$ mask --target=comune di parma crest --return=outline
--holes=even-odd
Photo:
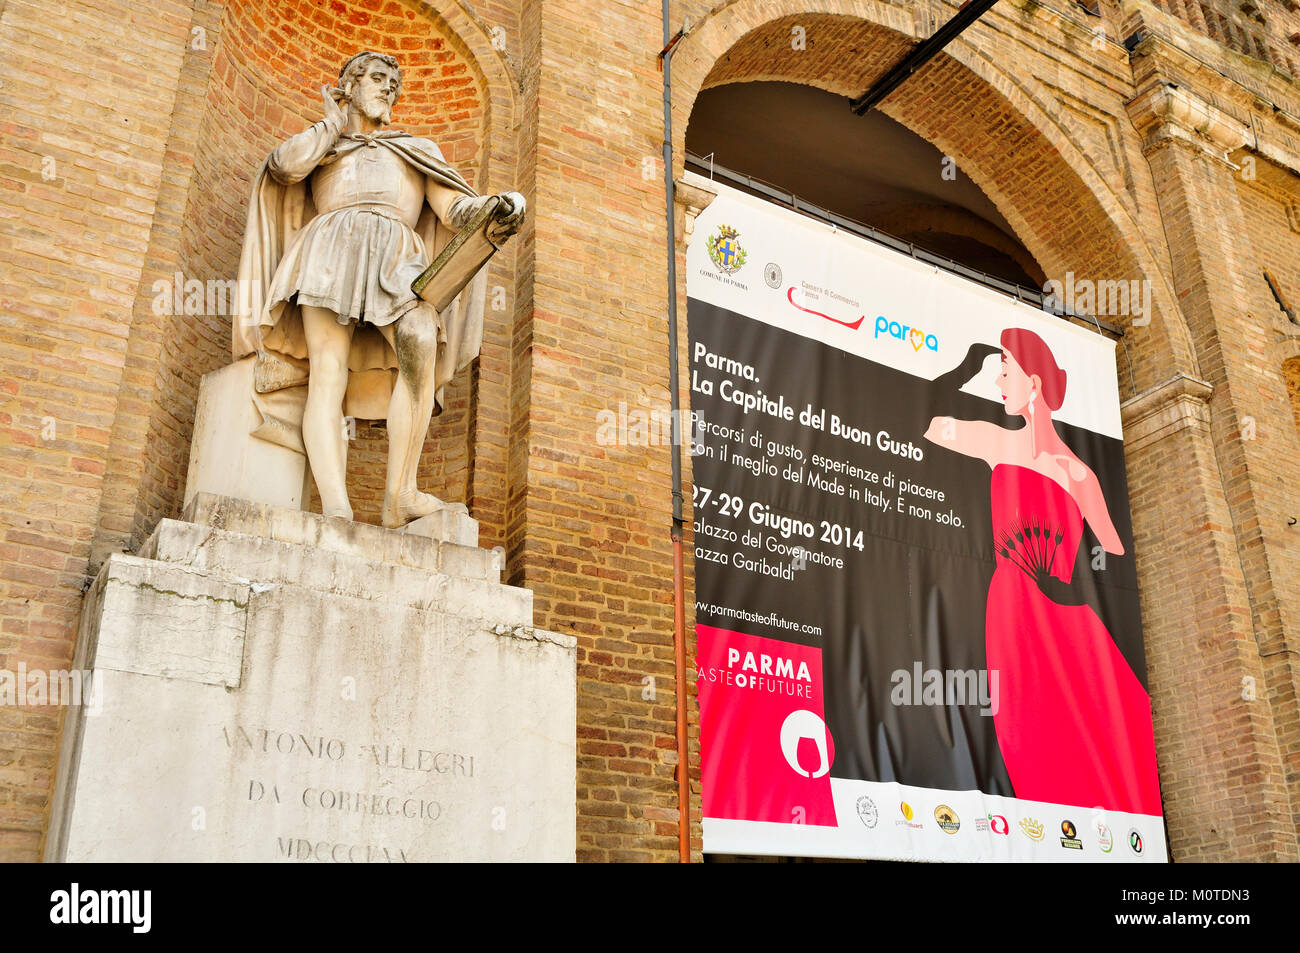
[[[739,270],[746,261],[747,253],[740,243],[738,230],[722,223],[713,235],[709,237],[707,244],[708,253],[716,268],[724,274],[732,274]]]

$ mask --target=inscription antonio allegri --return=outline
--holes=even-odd
[[[295,824],[336,826],[335,819],[356,820],[358,826],[372,828],[376,823],[385,828],[393,821],[418,838],[415,827],[433,824],[445,815],[444,803],[426,794],[427,780],[417,792],[375,791],[374,785],[354,783],[378,770],[391,775],[394,771],[456,778],[475,779],[475,756],[399,742],[357,743],[318,731],[298,731],[235,723],[220,728],[224,748],[234,757],[268,755],[279,763],[292,762],[312,770],[331,765],[333,779],[312,779],[308,782],[250,777],[240,793],[242,803],[301,810],[304,814],[292,819]],[[274,859],[301,862],[408,862],[418,859],[413,846],[379,843],[371,830],[361,836],[362,843],[341,843],[332,836],[326,839],[295,830],[293,836],[276,836],[271,852]],[[391,778],[374,778],[382,788],[392,784]]]

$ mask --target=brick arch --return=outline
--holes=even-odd
[[[1006,255],[1041,285],[1047,278],[1040,265],[1021,245],[996,226],[963,208],[919,203],[901,203],[880,212],[873,212],[871,224],[890,234],[905,238],[929,232],[969,238]]]
[[[482,175],[476,186],[482,192],[498,192],[514,187],[517,156],[512,131],[518,120],[519,96],[518,81],[503,52],[493,46],[489,26],[456,0],[410,0],[412,7],[422,10],[444,33],[465,58],[478,81],[486,117],[483,128]]]
[[[1188,330],[1160,261],[1131,215],[1069,131],[1052,117],[1053,100],[1035,80],[1014,76],[995,65],[968,40],[962,37],[877,107],[957,160],[958,166],[989,196],[1046,274],[1151,280],[1155,315],[1151,325],[1125,339],[1138,393],[1167,379],[1178,371],[1195,373],[1196,361]],[[737,0],[703,19],[683,41],[673,60],[674,148],[680,164],[684,155],[685,128],[696,96],[702,89],[727,83],[769,80],[805,83],[846,97],[857,96],[919,40],[909,14],[900,8],[867,0],[822,0],[790,13],[793,3],[774,4],[753,0]],[[791,48],[794,27],[803,27],[806,52]],[[1121,395],[1132,396],[1132,387],[1121,373]]]
[[[488,30],[450,0],[226,0],[196,9],[193,27],[202,31],[201,48],[188,50],[170,136],[162,198],[150,241],[150,260],[136,297],[127,361],[134,399],[119,406],[92,561],[95,565],[108,551],[136,548],[161,517],[176,515],[181,502],[199,377],[229,362],[229,315],[177,316],[152,314],[152,282],[179,272],[187,279],[227,279],[236,275],[252,179],[273,146],[320,118],[320,85],[333,82],[344,59],[362,48],[392,53],[403,67],[404,89],[393,115],[393,125],[436,141],[450,161],[481,191],[504,189],[516,163],[513,129],[519,104],[508,64],[491,45]],[[449,387],[447,407],[427,442],[421,479],[432,492],[454,499],[465,499],[472,474],[475,388],[468,373]],[[360,518],[377,522],[387,441],[382,429],[362,427],[349,455],[349,485]],[[508,343],[487,340],[484,357],[508,367]],[[513,255],[493,265],[493,283],[513,284]]]

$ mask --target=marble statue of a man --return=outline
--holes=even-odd
[[[485,267],[441,313],[412,293],[411,284],[461,227],[491,200],[477,195],[430,141],[386,128],[403,81],[395,58],[367,51],[350,58],[340,72],[338,89],[323,88],[324,119],[278,146],[263,165],[254,188],[241,262],[241,305],[233,327],[235,360],[255,353],[254,400],[264,422],[253,435],[305,452],[326,515],[353,518],[345,483],[347,441],[343,418],[386,419],[389,445],[382,523],[394,528],[437,510],[443,503],[415,489],[417,466],[432,416],[442,409],[444,384],[478,355],[482,339],[486,273]],[[495,214],[494,240],[515,233],[522,223],[526,203],[517,192],[506,192]]]

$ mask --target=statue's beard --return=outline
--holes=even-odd
[[[387,125],[391,120],[392,107],[387,101],[386,97],[376,95],[367,99],[357,102],[357,108],[366,118],[381,125]]]

